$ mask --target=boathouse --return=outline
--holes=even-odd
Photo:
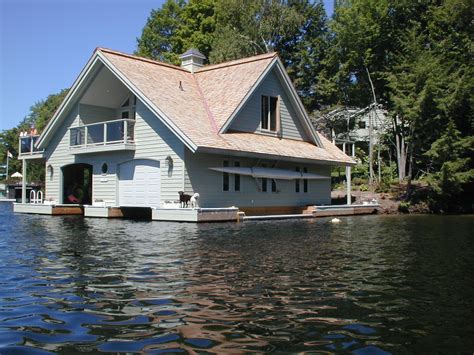
[[[354,161],[314,129],[299,97],[281,61],[275,52],[215,65],[203,65],[205,57],[195,49],[183,53],[181,67],[98,47],[81,72],[54,116],[41,134],[20,137],[20,157],[23,161],[23,176],[26,176],[27,164],[31,159],[43,159],[46,169],[44,201],[49,205],[74,205],[100,207],[150,207],[159,210],[176,207],[179,190],[189,194],[199,193],[199,207],[214,209],[234,206],[248,214],[301,212],[307,205],[328,205],[331,201],[331,166],[352,166]]]

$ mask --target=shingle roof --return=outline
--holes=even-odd
[[[285,157],[352,164],[353,160],[325,139],[321,139],[324,147],[320,148],[312,143],[288,139],[283,139],[250,133],[217,133],[226,122],[268,67],[278,56],[274,53],[266,54],[211,66],[204,67],[193,74],[183,68],[106,49],[98,49],[113,66],[121,73],[150,101],[170,120],[177,126],[179,130],[199,148],[217,149]]]

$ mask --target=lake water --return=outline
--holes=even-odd
[[[358,354],[413,353],[453,353],[474,352],[474,218],[470,216],[365,216],[342,218],[342,223],[333,226],[328,219],[214,224],[188,224],[43,216],[12,214],[10,203],[0,203],[0,354],[35,353],[53,353],[142,352],[154,354],[168,351],[177,353],[206,352],[222,353],[263,352],[345,352]]]

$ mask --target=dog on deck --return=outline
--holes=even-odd
[[[197,208],[199,207],[198,205],[199,193],[194,193],[191,198],[190,200],[191,204],[192,209],[193,208]]]
[[[180,206],[181,208],[188,207],[188,205],[190,201],[192,196],[188,194],[186,194],[182,191],[178,191],[179,195]]]

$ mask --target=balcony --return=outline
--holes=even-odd
[[[82,154],[125,150],[135,150],[134,135],[134,130],[135,120],[129,119],[114,120],[79,126],[70,128],[70,148],[73,154]]]
[[[38,149],[35,145],[40,135],[28,135],[19,138],[19,159],[42,159],[44,156],[44,150]]]

